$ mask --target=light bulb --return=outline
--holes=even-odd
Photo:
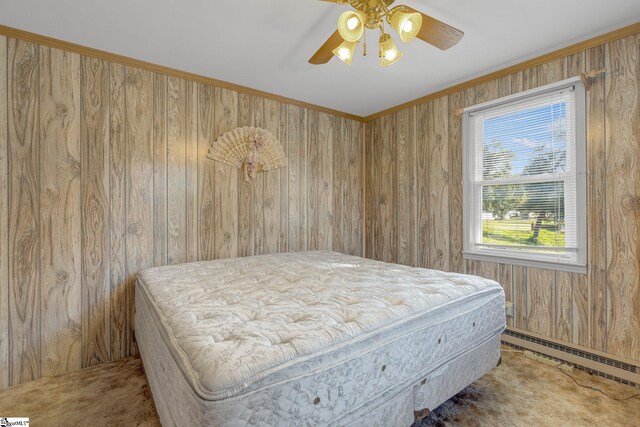
[[[408,20],[403,24],[402,28],[403,32],[410,33],[413,29],[413,23],[409,20]]]
[[[392,61],[397,57],[397,53],[396,50],[387,50],[385,53],[385,57],[387,61]]]
[[[354,16],[347,20],[347,27],[349,30],[353,30],[357,28],[359,24],[359,22],[358,18]]]
[[[350,57],[350,52],[348,48],[344,47],[343,47],[339,49],[338,54],[338,55],[340,59],[345,60]]]

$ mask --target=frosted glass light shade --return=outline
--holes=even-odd
[[[343,39],[348,42],[356,42],[364,35],[366,18],[363,12],[355,10],[350,11],[346,11],[342,13],[338,21],[338,30]]]
[[[353,58],[355,55],[355,51],[359,43],[357,41],[353,42],[344,41],[342,44],[332,51],[334,55],[347,64],[351,66]]]
[[[379,41],[380,57],[380,66],[386,66],[391,65],[398,61],[403,55],[401,51],[397,47],[392,39],[390,35],[385,33],[381,36]]]
[[[399,35],[402,42],[407,43],[411,41],[416,37],[422,26],[422,21],[423,19],[421,14],[417,12],[413,12],[408,9],[400,7],[391,12],[390,23],[391,25]]]

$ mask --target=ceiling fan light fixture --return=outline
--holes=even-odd
[[[346,11],[342,13],[338,21],[338,29],[341,36],[346,42],[356,42],[364,35],[366,18],[363,12],[355,10],[350,11]]]
[[[407,43],[413,40],[419,32],[422,26],[423,19],[421,14],[403,6],[401,6],[392,10],[389,20],[392,27],[395,29],[403,43]]]
[[[355,55],[355,51],[358,45],[358,41],[352,42],[344,41],[343,43],[332,51],[334,55],[348,65],[351,65],[353,59]]]
[[[390,35],[385,33],[381,36],[379,41],[380,57],[380,66],[388,66],[393,64],[402,58],[403,54],[397,47],[394,42]]]
[[[356,43],[363,39],[363,55],[366,56],[366,30],[380,30],[381,35],[379,45],[379,51],[380,65],[385,66],[390,65],[398,61],[403,55],[392,40],[390,35],[385,31],[386,23],[394,29],[403,43],[408,43],[415,39],[419,39],[441,50],[446,50],[456,45],[465,36],[463,32],[445,23],[405,5],[390,7],[397,0],[321,0],[328,2],[349,5],[353,10],[343,12],[338,19],[338,28],[308,61],[312,64],[316,65],[328,63],[336,55],[347,64],[351,64],[354,54],[355,46],[342,43]]]

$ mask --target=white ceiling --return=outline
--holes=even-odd
[[[377,65],[374,31],[370,32],[368,57],[357,56],[351,68],[335,58],[327,65],[313,66],[306,61],[335,29],[338,17],[348,6],[311,0],[152,0],[0,0],[0,24],[218,79],[362,116],[374,113],[486,73],[626,25],[640,21],[640,0],[398,0],[397,4],[406,4],[464,31],[466,35],[458,45],[447,51],[442,51],[418,40],[406,45],[395,39],[405,56],[393,66],[382,68]]]

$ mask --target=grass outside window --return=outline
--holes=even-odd
[[[527,219],[511,219],[497,220],[482,220],[482,243],[487,244],[522,246],[535,246],[564,247],[565,243],[565,232],[562,228],[562,224],[554,221],[543,221],[538,238],[536,243],[533,238],[534,233],[533,226],[535,220]]]

